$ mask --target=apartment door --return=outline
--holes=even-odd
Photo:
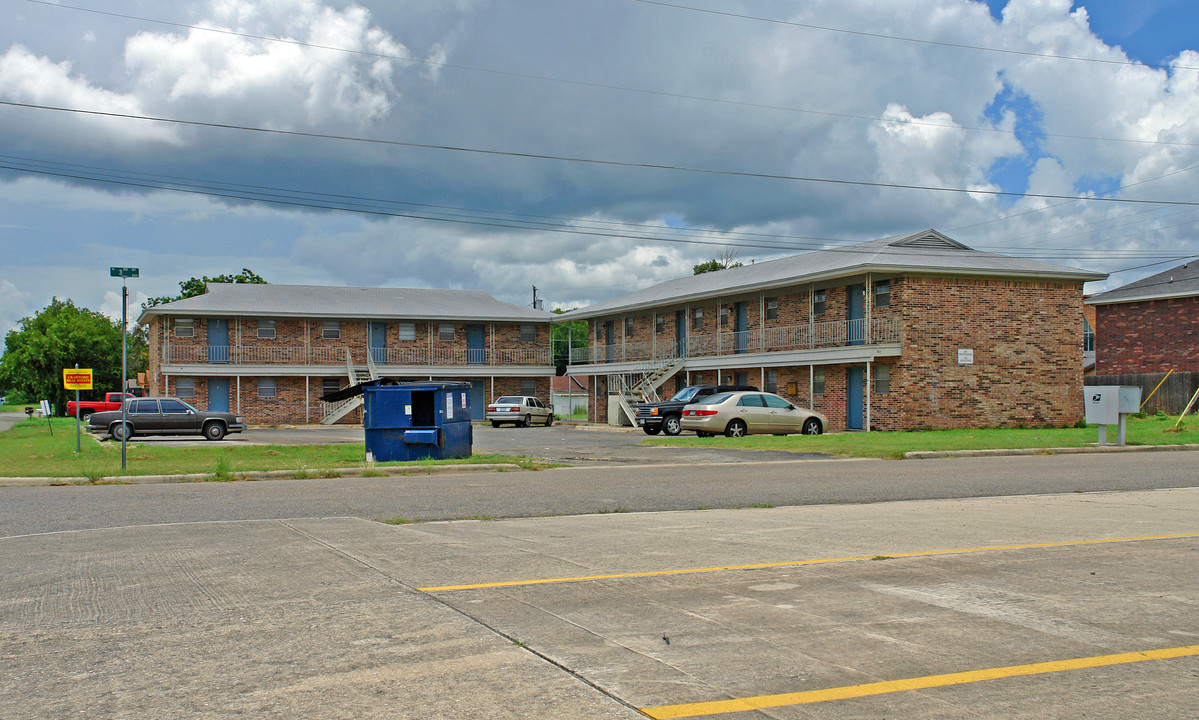
[[[208,396],[208,410],[213,411],[226,412],[230,412],[230,384],[228,378],[209,378],[207,382]]]
[[[747,328],[747,302],[738,302],[735,306],[734,329],[734,353],[745,353],[747,349],[747,339],[748,335]]]
[[[607,362],[613,362],[615,357],[614,334],[614,321],[607,321],[604,325],[605,336],[606,358]]]
[[[229,328],[227,319],[209,319],[207,325],[208,363],[229,363]]]
[[[386,349],[387,345],[386,328],[386,323],[380,322],[371,322],[369,325],[369,344],[372,361],[377,364],[384,364],[386,361]]]
[[[851,430],[863,430],[864,402],[864,383],[865,375],[862,366],[855,366],[846,368],[847,427]]]
[[[685,311],[676,311],[676,327],[677,349],[677,357],[687,357],[687,320]]]
[[[471,364],[484,364],[486,361],[486,330],[484,325],[478,324],[466,325],[467,340],[468,344],[467,362]]]
[[[846,336],[848,345],[860,345],[864,343],[865,331],[865,287],[863,283],[847,286],[847,331]]]

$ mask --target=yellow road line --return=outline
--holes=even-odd
[[[669,718],[688,718],[727,713],[740,712],[793,705],[808,704],[999,679],[1192,656],[1199,655],[1199,645],[1188,646],[1004,667],[863,684],[818,690],[716,701],[660,706],[640,709],[650,717],[662,720]]]
[[[800,566],[866,560],[876,557],[896,558],[959,554],[990,551],[1060,547],[1097,544],[1199,537],[1199,533],[1178,534],[1066,541],[956,549],[950,549],[829,558],[693,568],[580,576],[423,587],[417,589],[426,592],[434,592],[522,586],[629,578],[652,577],[725,571]]]

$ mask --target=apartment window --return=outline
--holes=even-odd
[[[272,319],[259,319],[257,322],[257,337],[260,339],[276,339],[276,321]]]
[[[655,333],[660,334],[664,333],[665,325],[665,319],[663,313],[656,313],[655,318]]]
[[[601,344],[604,339],[604,328],[603,323],[597,322],[595,326],[596,331],[595,335],[597,342],[597,344]]]
[[[749,385],[748,372],[746,371],[739,371],[734,373],[734,384],[739,385]]]
[[[694,308],[692,315],[692,330],[702,330],[703,326],[703,308]]]
[[[412,341],[416,340],[416,328],[415,323],[409,322],[400,322],[398,325],[398,339],[402,341]]]
[[[537,338],[537,329],[535,324],[521,324],[519,338],[521,342],[535,342]]]
[[[826,293],[823,291],[816,291],[813,296],[813,314],[823,314],[826,310]]]
[[[624,320],[624,332],[626,337],[633,335],[634,331],[634,317],[626,317]]]
[[[825,391],[825,369],[815,369],[813,373],[813,392],[816,394],[823,394]]]
[[[332,321],[323,321],[322,326],[322,339],[340,339],[341,335],[339,321],[334,320]]]
[[[175,382],[175,395],[178,397],[195,397],[195,382],[194,378],[178,378]]]
[[[873,287],[874,299],[874,307],[890,306],[890,280],[885,280],[876,282]]]
[[[691,375],[691,383],[694,385],[703,385],[703,374],[698,372]]]
[[[174,321],[175,325],[174,333],[177,338],[189,338],[194,337],[195,331],[195,320],[191,318],[179,318]]]
[[[771,298],[766,298],[765,303],[765,320],[775,320],[778,316],[778,300],[776,296]]]
[[[322,395],[325,395],[339,391],[341,388],[341,379],[333,377],[335,378],[322,378]]]
[[[719,308],[719,323],[721,328],[727,328],[729,324],[730,312],[728,307],[721,305]]]
[[[874,367],[874,394],[885,394],[890,392],[890,365],[875,364]]]
[[[257,385],[257,396],[263,398],[272,398],[276,396],[276,380],[273,378],[259,378]]]
[[[536,378],[522,378],[520,381],[520,391],[522,395],[531,396],[536,396]]]
[[[767,370],[765,376],[764,388],[765,392],[778,393],[778,374],[777,370]]]
[[[438,339],[441,341],[455,341],[455,325],[448,323],[439,324],[439,332]]]

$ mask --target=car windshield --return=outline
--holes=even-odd
[[[720,404],[732,397],[732,393],[720,393],[702,398],[692,404],[711,405],[715,405]]]
[[[523,398],[519,396],[505,396],[498,398],[495,402],[495,404],[516,404],[518,405],[523,403]]]
[[[692,386],[690,387],[685,387],[674,394],[669,400],[672,402],[686,402],[691,400],[699,389],[699,387]]]

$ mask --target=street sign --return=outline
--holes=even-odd
[[[130,268],[110,267],[110,276],[117,277],[128,278],[139,277],[139,268]]]
[[[63,378],[65,389],[70,390],[89,390],[93,389],[93,369],[63,369]]]

